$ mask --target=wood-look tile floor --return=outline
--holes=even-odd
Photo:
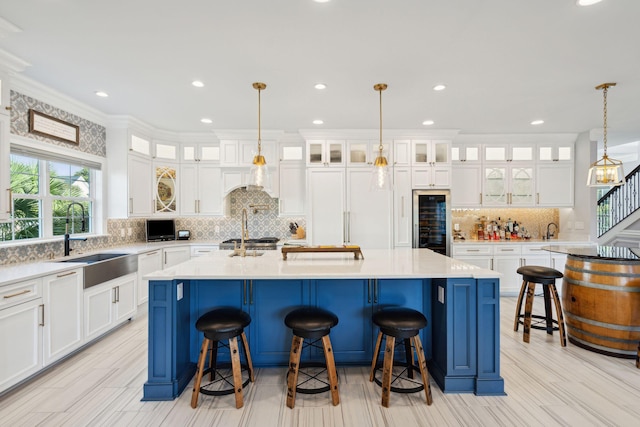
[[[235,410],[233,395],[219,397],[201,396],[198,409],[190,408],[190,387],[177,400],[166,402],[141,402],[142,386],[146,379],[147,316],[142,314],[125,326],[13,392],[0,398],[0,426],[263,426],[398,426],[402,427],[436,425],[461,426],[640,426],[640,369],[636,369],[634,360],[613,358],[587,351],[570,344],[565,348],[560,347],[557,335],[550,336],[539,330],[532,331],[531,344],[522,343],[522,332],[512,332],[515,298],[501,298],[501,374],[504,379],[507,396],[479,397],[472,394],[443,394],[432,380],[433,406],[426,406],[423,393],[408,395],[392,394],[390,409],[380,406],[380,388],[368,381],[367,367],[339,368],[341,404],[335,407],[330,404],[328,392],[318,395],[297,395],[295,410],[286,408],[285,368],[257,369],[256,381],[245,390],[245,407]]]

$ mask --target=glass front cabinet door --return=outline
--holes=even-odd
[[[155,166],[155,213],[175,213],[177,210],[177,168],[174,166]]]

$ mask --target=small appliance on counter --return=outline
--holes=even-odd
[[[175,223],[174,219],[147,219],[145,228],[146,232],[146,237],[148,242],[157,241],[165,241],[176,240]]]
[[[189,240],[190,238],[190,231],[188,230],[178,230],[177,235],[177,240]]]

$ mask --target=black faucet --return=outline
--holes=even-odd
[[[548,240],[555,236],[555,234],[558,230],[558,225],[554,223],[550,223],[547,225],[547,229],[546,238]],[[555,229],[553,233],[550,232],[550,227],[552,224],[555,228]]]
[[[81,231],[84,232],[85,230],[85,215],[84,206],[77,202],[72,202],[68,205],[67,210],[66,221],[64,239],[64,256],[69,256],[72,249],[70,247],[70,241],[73,240],[81,241],[85,241],[88,239],[81,237],[71,238],[69,234],[69,222],[73,217],[73,213],[72,206],[76,205],[80,206],[82,213],[82,222]]]

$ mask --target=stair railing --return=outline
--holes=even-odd
[[[597,209],[597,229],[598,237],[602,236],[620,222],[632,214],[640,208],[640,194],[637,192],[640,184],[640,165],[626,176],[626,181],[624,185],[618,186],[612,188],[598,200]]]

